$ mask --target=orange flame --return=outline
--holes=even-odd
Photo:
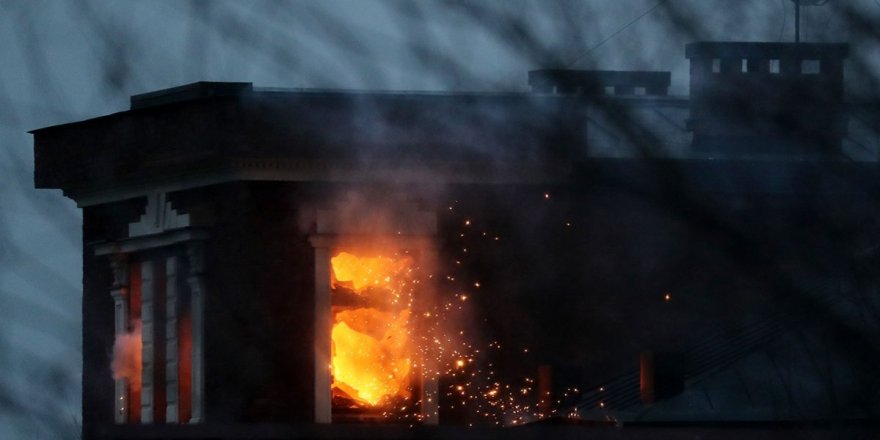
[[[333,288],[344,287],[351,289],[357,296],[368,300],[368,306],[343,309],[335,313],[331,336],[333,347],[331,361],[334,389],[343,393],[359,404],[373,407],[381,405],[394,397],[408,397],[409,376],[411,365],[408,329],[410,313],[409,304],[401,291],[406,281],[405,277],[411,270],[412,262],[410,258],[395,259],[384,257],[359,257],[346,252],[342,252],[331,259]]]
[[[398,281],[402,274],[410,269],[412,261],[410,258],[394,259],[380,256],[376,257],[359,257],[347,252],[342,252],[331,258],[331,264],[333,271],[333,288],[340,286],[350,287],[359,295],[367,294],[367,287],[375,287],[390,288],[393,283]]]
[[[126,379],[133,391],[140,390],[141,386],[142,352],[142,341],[141,320],[134,320],[132,331],[121,334],[117,334],[114,345],[113,359],[111,365],[114,379]]]

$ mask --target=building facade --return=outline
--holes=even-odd
[[[200,83],[134,96],[129,111],[34,131],[37,188],[60,188],[83,209],[83,429],[85,439],[136,436],[265,436],[332,424],[414,425],[528,422],[563,413],[606,421],[638,421],[646,405],[662,414],[665,389],[674,397],[741,360],[810,318],[825,321],[840,364],[834,408],[779,412],[776,420],[832,419],[858,406],[858,418],[876,417],[876,405],[863,405],[864,370],[878,360],[874,351],[859,349],[868,332],[837,320],[847,312],[833,296],[854,286],[851,265],[871,259],[873,249],[856,249],[875,228],[876,162],[846,160],[848,112],[842,91],[846,45],[734,43],[695,43],[686,49],[692,66],[690,98],[668,96],[669,73],[532,71],[532,93],[391,93],[258,89],[247,83]],[[473,348],[489,340],[499,353],[471,358],[496,365],[497,383],[535,375],[539,365],[553,365],[557,382],[546,376],[543,391],[562,396],[562,371],[576,371],[569,388],[583,388],[550,405],[534,392],[522,401],[536,409],[513,416],[491,404],[494,418],[482,418],[453,392],[465,382],[447,369],[441,337],[453,324]],[[647,366],[663,362],[643,362],[639,392],[638,355],[670,351],[685,366],[673,368],[671,388]],[[444,325],[433,319],[451,300],[472,301],[473,308]],[[724,411],[735,421],[773,418],[744,411],[750,404],[737,402]],[[724,414],[677,411],[672,420],[717,420]],[[345,258],[371,267],[348,277],[341,268]],[[343,361],[357,364],[354,373],[373,372],[366,380],[343,368]],[[357,363],[373,349],[373,362]],[[820,401],[819,391],[801,397]]]

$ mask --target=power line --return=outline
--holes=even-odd
[[[823,6],[830,2],[830,0],[792,0],[795,5],[795,43],[800,43],[801,11],[801,6]]]
[[[787,13],[785,5],[785,0],[780,0],[780,2],[782,9],[782,23],[779,34],[778,41],[782,41],[787,20]]]
[[[669,0],[660,0],[659,2],[623,26],[590,48],[585,52],[577,57],[567,66],[570,67],[574,65],[594,50],[601,46],[608,41],[655,10]]]

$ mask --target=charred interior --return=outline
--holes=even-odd
[[[314,424],[509,426],[559,421],[594,427],[667,420],[725,420],[729,407],[747,408],[745,420],[863,419],[878,415],[874,355],[854,321],[829,319],[827,313],[846,314],[860,285],[873,285],[877,249],[860,249],[863,238],[876,235],[877,162],[844,159],[849,114],[842,88],[846,44],[695,43],[686,49],[691,66],[691,97],[668,96],[669,73],[543,70],[530,73],[531,93],[413,93],[261,90],[248,83],[200,83],[134,96],[127,112],[35,130],[36,186],[61,189],[83,209],[84,439],[205,434],[216,438],[254,435]],[[822,376],[786,394],[767,382],[778,375],[784,386],[806,375]],[[805,349],[784,355],[765,351],[772,344]]]

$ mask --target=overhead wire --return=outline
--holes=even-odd
[[[575,65],[590,53],[604,44],[643,18],[651,13],[662,5],[668,2],[668,0],[660,0],[659,2],[611,34],[603,39],[573,60],[568,67]]]
[[[787,12],[785,6],[785,0],[780,0],[780,4],[782,8],[782,24],[780,28],[779,36],[776,41],[782,41],[784,35],[785,27],[787,23]]]

